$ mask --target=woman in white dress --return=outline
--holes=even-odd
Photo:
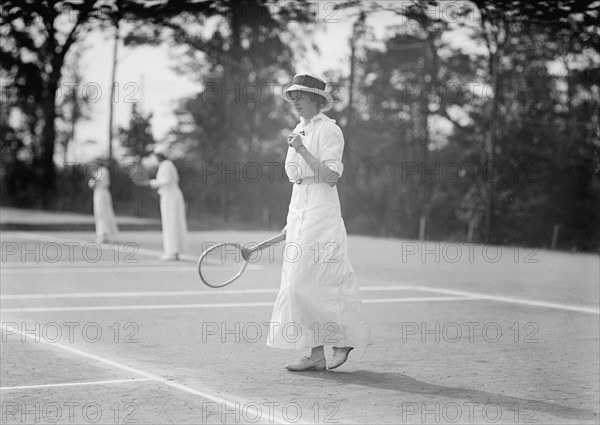
[[[370,330],[365,318],[354,273],[347,254],[347,235],[341,212],[336,184],[343,172],[342,156],[344,141],[341,129],[322,112],[332,108],[333,100],[323,81],[309,75],[295,75],[291,85],[282,93],[282,97],[293,105],[301,120],[288,138],[289,147],[286,159],[286,172],[293,186],[286,227],[286,239],[281,284],[272,315],[267,346],[288,349],[311,349],[310,356],[302,358],[299,362],[285,366],[289,371],[323,370],[327,367],[324,346],[333,347],[333,357],[329,364],[329,370],[344,364],[352,348],[365,347],[371,344]]]
[[[96,160],[97,167],[92,176],[88,182],[88,186],[94,190],[93,195],[93,207],[96,231],[96,241],[99,243],[105,243],[115,238],[118,233],[118,229],[112,203],[112,200],[109,188],[110,186],[110,177],[107,160],[102,159]]]
[[[163,248],[164,254],[162,258],[163,261],[174,260],[179,260],[179,254],[185,249],[186,243],[187,225],[185,213],[185,207],[183,195],[178,185],[179,178],[176,167],[168,157],[168,151],[165,147],[159,146],[154,149],[154,154],[160,163],[157,171],[156,178],[148,182],[152,188],[157,189],[160,196],[160,206],[163,237]]]

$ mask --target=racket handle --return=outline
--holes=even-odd
[[[256,251],[264,249],[270,246],[274,245],[283,241],[286,239],[286,234],[287,233],[283,232],[276,236],[265,241],[258,245],[254,250]]]
[[[283,232],[261,243],[257,246],[253,248],[249,249],[244,248],[242,251],[242,254],[245,259],[249,258],[253,253],[264,249],[281,242],[286,239],[286,232]]]

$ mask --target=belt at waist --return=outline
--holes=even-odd
[[[312,176],[308,177],[299,178],[295,180],[290,180],[291,183],[304,185],[308,185],[312,184],[323,183],[318,181],[316,177]]]

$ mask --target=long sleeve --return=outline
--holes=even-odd
[[[166,160],[161,163],[157,172],[156,179],[150,180],[150,185],[154,188],[159,188],[178,183],[178,176],[177,171],[173,163],[168,160]]]
[[[344,140],[342,131],[336,124],[328,122],[324,124],[320,134],[319,145],[319,159],[330,169],[335,172],[341,177],[343,170],[342,156],[344,147]]]
[[[285,164],[285,171],[291,182],[301,177],[305,177],[309,175],[309,171],[307,164],[303,161],[301,156],[296,152],[294,148],[289,147],[286,155]],[[299,124],[291,131],[294,133],[299,133],[301,129],[301,124]]]
[[[100,167],[94,172],[94,176],[90,179],[88,183],[91,188],[108,188],[110,185],[110,177],[108,168],[104,167]]]

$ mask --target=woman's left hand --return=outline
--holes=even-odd
[[[288,137],[288,145],[293,148],[296,149],[303,144],[302,139],[300,135],[296,133],[291,133]]]

